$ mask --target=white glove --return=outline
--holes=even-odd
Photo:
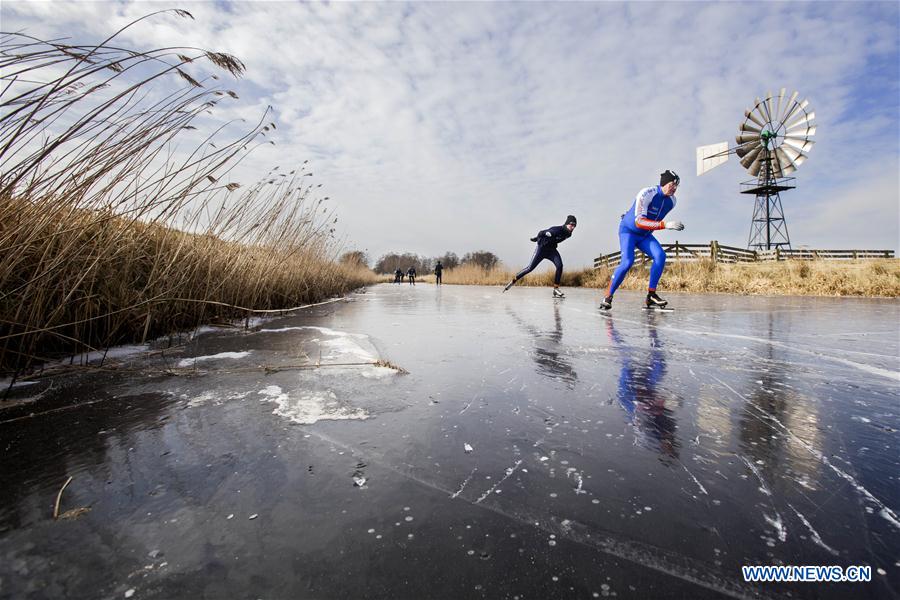
[[[680,231],[684,229],[683,223],[679,221],[665,221],[664,224],[666,229]]]

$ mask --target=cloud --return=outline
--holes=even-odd
[[[233,53],[247,64],[247,75],[232,86],[242,98],[217,110],[217,116],[242,116],[253,122],[271,104],[278,127],[275,147],[260,148],[234,175],[249,180],[278,163],[285,167],[307,160],[336,205],[348,242],[377,256],[392,249],[436,255],[446,251],[492,250],[513,267],[529,258],[533,231],[561,222],[570,212],[580,217],[577,234],[560,248],[568,266],[588,265],[594,255],[617,249],[617,221],[640,188],[656,183],[660,171],[672,167],[684,177],[676,216],[687,224],[678,240],[745,245],[753,199],[739,194],[738,183],[750,177],[733,161],[700,178],[693,177],[695,146],[732,138],[754,98],[784,86],[809,98],[818,118],[817,146],[797,176],[797,188],[782,195],[794,244],[850,247],[871,240],[895,249],[900,245],[897,173],[900,169],[897,3],[765,3],[765,10],[750,3],[229,3],[188,4],[195,21],[166,16],[146,20],[123,38],[141,47],[189,45]],[[26,29],[40,36],[70,35],[94,40],[149,10],[146,4],[58,3],[3,3],[4,29]],[[862,205],[874,218],[867,237],[854,223]]]

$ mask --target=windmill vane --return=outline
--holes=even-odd
[[[779,193],[794,188],[794,177],[786,177],[795,172],[805,161],[814,143],[810,138],[816,133],[816,125],[812,124],[815,114],[810,108],[808,100],[798,100],[799,93],[795,91],[789,98],[785,97],[786,88],[782,88],[776,96],[770,91],[763,100],[757,97],[754,106],[744,112],[745,119],[739,127],[735,146],[729,148],[727,141],[697,147],[697,176],[701,175],[727,161],[729,155],[734,154],[740,159],[740,163],[755,180],[742,183],[741,193],[755,195],[756,199],[747,248],[768,249],[783,247],[790,248],[790,241]]]

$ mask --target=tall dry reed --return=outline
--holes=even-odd
[[[254,309],[285,308],[323,299],[375,280],[369,271],[336,264],[335,219],[304,164],[290,170],[276,168],[250,187],[229,179],[229,172],[276,127],[264,117],[250,130],[222,142],[223,124],[188,153],[173,150],[177,142],[194,133],[219,102],[237,99],[236,93],[218,87],[219,71],[238,78],[245,68],[238,58],[191,47],[141,51],[119,48],[114,41],[121,30],[100,44],[72,45],[9,33],[0,33],[0,371],[14,372],[59,354],[106,347],[196,325],[210,319],[245,315],[239,307]],[[189,12],[177,10],[160,13],[193,19]]]

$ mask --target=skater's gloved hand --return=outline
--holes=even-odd
[[[535,242],[537,242],[538,238],[537,236],[530,238],[530,241]]]
[[[664,221],[664,225],[666,229],[680,231],[684,229],[683,223],[679,221]]]

